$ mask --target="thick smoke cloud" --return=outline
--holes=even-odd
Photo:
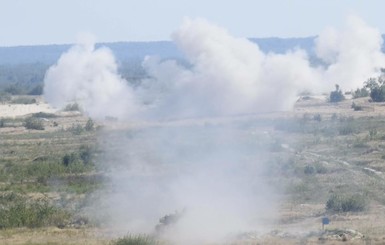
[[[272,221],[275,217],[274,212],[277,202],[275,191],[266,184],[264,150],[260,149],[254,135],[242,128],[236,128],[232,125],[223,124],[203,126],[195,123],[185,122],[178,125],[171,124],[149,128],[131,129],[128,133],[116,132],[107,132],[104,136],[105,162],[111,165],[111,182],[114,186],[109,193],[101,199],[110,201],[108,207],[100,210],[107,211],[111,224],[116,230],[123,229],[123,234],[128,231],[134,233],[151,233],[155,231],[155,226],[164,215],[178,213],[180,217],[176,224],[161,227],[163,236],[180,244],[200,244],[217,241],[241,231],[262,230],[267,226],[266,220]]]
[[[132,115],[136,109],[136,104],[132,89],[127,85],[127,81],[121,78],[117,71],[117,65],[114,57],[110,50],[106,48],[102,48],[95,50],[93,43],[85,42],[74,46],[60,57],[59,61],[46,72],[44,83],[44,95],[46,100],[52,105],[59,108],[64,107],[67,103],[78,102],[88,115],[94,118],[102,118],[109,116],[124,118],[128,115]]]
[[[377,74],[384,65],[384,55],[381,51],[382,39],[378,31],[368,26],[360,19],[351,16],[344,31],[328,29],[317,38],[315,45],[316,53],[323,64],[318,66],[311,65],[305,50],[290,50],[285,54],[263,53],[257,45],[243,38],[232,37],[226,30],[201,19],[187,20],[173,35],[173,39],[184,53],[189,64],[186,68],[175,61],[161,61],[153,57],[147,57],[142,63],[150,78],[145,79],[135,89],[117,73],[117,65],[111,52],[106,48],[95,49],[93,45],[78,44],[63,55],[56,64],[48,70],[45,79],[44,97],[54,106],[61,107],[72,101],[77,101],[91,117],[102,119],[106,116],[113,116],[123,120],[147,120],[152,123],[125,130],[110,131],[100,135],[104,153],[102,161],[110,170],[111,189],[101,200],[107,200],[107,208],[100,209],[108,212],[111,225],[122,228],[126,232],[151,232],[160,217],[176,211],[183,214],[177,225],[164,232],[165,236],[182,244],[198,244],[203,241],[216,241],[230,233],[252,229],[259,230],[266,226],[264,214],[273,218],[274,206],[277,201],[275,191],[266,185],[266,148],[250,133],[250,129],[228,123],[204,124],[198,119],[238,114],[288,110],[292,109],[300,91],[326,92],[332,90],[337,82],[345,91],[361,86],[364,80]],[[272,140],[262,133],[258,135],[268,142]],[[164,124],[163,119],[176,119]]]
[[[326,65],[315,67],[310,65],[306,52],[300,49],[290,50],[285,54],[263,53],[257,45],[243,38],[232,37],[226,30],[201,19],[186,19],[180,29],[173,34],[173,39],[184,53],[191,67],[187,68],[174,61],[160,61],[153,57],[148,57],[143,64],[151,78],[142,81],[142,86],[132,89],[127,81],[123,80],[117,72],[117,65],[111,52],[106,48],[94,49],[93,43],[76,45],[61,57],[57,64],[48,70],[45,80],[45,97],[53,106],[61,107],[70,101],[77,100],[92,117],[114,116],[122,118],[142,117],[147,118],[171,118],[200,116],[229,115],[267,111],[291,110],[299,93],[303,91],[326,92],[334,88],[334,84],[339,84],[345,90],[357,89],[368,78],[379,74],[381,68],[385,66],[385,57],[381,50],[382,38],[378,30],[368,26],[359,18],[350,16],[345,29],[341,31],[331,28],[327,29],[316,39],[315,48],[317,56]]]
[[[261,52],[257,45],[243,38],[233,38],[227,31],[204,20],[199,19],[195,20],[186,20],[180,29],[173,34],[173,39],[185,54],[192,67],[189,71],[172,61],[159,63],[153,60],[147,60],[143,63],[154,80],[148,82],[157,89],[161,88],[163,92],[162,98],[159,98],[155,111],[163,113],[167,110],[170,114],[182,117],[205,115],[230,115],[266,111],[288,110],[292,107],[300,90],[311,86],[318,77],[309,64],[306,53],[300,50],[292,51],[285,55],[265,54]]]
[[[382,50],[383,39],[380,32],[376,29],[369,26],[362,20],[355,16],[349,16],[344,30],[339,31],[334,28],[328,28],[316,39],[316,52],[319,58],[323,60],[327,65],[326,69],[322,71],[323,83],[335,83],[341,85],[341,87],[347,90],[362,87],[363,82],[369,78],[380,74],[380,69],[385,67],[385,56]]]

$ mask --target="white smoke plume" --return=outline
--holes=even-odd
[[[329,84],[332,83],[338,84],[345,90],[355,89],[362,86],[364,81],[371,77],[380,75],[380,69],[385,67],[385,56],[381,49],[382,48],[383,40],[380,32],[376,29],[367,25],[365,22],[356,16],[349,16],[344,30],[339,31],[334,28],[328,28],[316,39],[316,53],[327,65],[326,69],[322,71],[323,83]]]
[[[165,215],[179,213],[181,218],[174,224],[162,226],[163,234],[168,240],[172,240],[180,244],[203,244],[207,242],[219,241],[229,235],[233,235],[238,232],[253,230],[263,231],[267,225],[266,220],[271,222],[275,217],[274,212],[277,202],[274,189],[266,185],[265,178],[266,160],[253,135],[243,129],[235,129],[232,125],[220,124],[213,126],[202,126],[198,124],[185,123],[177,126],[170,125],[152,128],[133,129],[128,132],[107,132],[104,138],[106,153],[104,161],[111,163],[111,181],[114,187],[103,199],[108,200],[110,205],[107,209],[112,227],[123,229],[123,233],[129,232],[136,233],[151,233],[155,231],[155,225],[159,223],[159,219]]]
[[[44,83],[44,95],[47,102],[56,107],[61,108],[70,103],[77,102],[92,118],[103,118],[106,116],[125,118],[129,115],[133,115],[136,107],[136,104],[132,89],[128,86],[126,81],[119,76],[117,72],[117,65],[114,57],[111,51],[106,48],[100,48],[95,50],[93,42],[86,41],[74,46],[60,57],[59,61],[46,72]]]
[[[225,29],[211,24],[203,19],[186,20],[180,29],[173,34],[173,38],[191,64],[189,69],[179,65],[174,61],[159,62],[155,57],[148,57],[143,64],[152,79],[143,81],[142,86],[134,90],[118,75],[116,62],[111,52],[106,48],[94,49],[94,44],[80,44],[75,46],[62,56],[56,65],[50,68],[45,77],[45,97],[53,106],[61,107],[70,101],[77,100],[92,117],[114,116],[124,118],[133,117],[138,114],[153,118],[169,118],[241,114],[268,111],[290,110],[295,103],[298,93],[306,90],[316,92],[327,92],[334,88],[334,84],[338,84],[345,90],[351,90],[361,86],[366,79],[378,75],[381,68],[385,67],[385,55],[381,52],[382,38],[378,30],[368,26],[359,18],[350,16],[344,31],[338,31],[332,28],[326,29],[316,40],[315,45],[316,55],[325,63],[325,67],[311,67],[306,52],[300,49],[290,50],[285,54],[263,54],[257,45],[243,38],[232,37]],[[142,109],[144,102],[147,106],[147,110]]]
[[[186,54],[188,61],[192,63],[192,68],[188,70],[178,66],[172,61],[159,63],[151,59],[145,61],[144,65],[154,79],[148,82],[158,90],[163,91],[162,97],[158,99],[155,110],[162,113],[167,111],[172,115],[182,117],[205,115],[229,115],[267,111],[278,111],[291,109],[294,104],[297,95],[300,90],[310,88],[318,78],[316,73],[310,67],[306,53],[300,50],[292,51],[285,55],[265,54],[253,43],[243,38],[233,38],[226,30],[201,19],[187,20],[173,36],[175,42]]]
[[[264,215],[273,216],[276,197],[264,180],[266,163],[264,148],[256,143],[258,139],[252,138],[247,130],[230,124],[201,125],[198,117],[211,117],[292,109],[299,92],[306,90],[325,92],[330,91],[338,82],[344,90],[353,89],[359,86],[369,77],[375,75],[384,64],[384,55],[381,51],[382,39],[378,31],[366,25],[363,21],[353,17],[348,20],[347,29],[340,32],[333,29],[324,32],[316,40],[316,53],[326,66],[312,67],[304,50],[290,50],[285,54],[263,53],[257,45],[243,38],[232,37],[226,30],[201,19],[186,20],[178,31],[173,34],[173,39],[184,53],[191,66],[187,68],[174,61],[160,61],[152,57],[147,57],[143,64],[151,78],[143,80],[140,86],[133,89],[117,72],[117,65],[112,54],[107,48],[95,49],[93,45],[76,45],[61,57],[57,63],[46,72],[44,95],[47,101],[60,108],[70,101],[78,101],[89,115],[96,118],[111,116],[129,120],[150,119],[154,121],[165,119],[195,118],[195,121],[164,124],[151,127],[131,128],[126,131],[106,132],[102,140],[105,151],[102,161],[111,168],[110,172],[112,188],[106,197],[110,220],[115,227],[121,227],[127,232],[151,232],[161,216],[175,212],[183,212],[183,216],[174,228],[164,233],[180,244],[199,244],[203,241],[218,241],[228,234],[251,229],[259,230],[266,225]]]

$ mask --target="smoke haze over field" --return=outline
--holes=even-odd
[[[49,68],[45,75],[44,88],[44,95],[46,100],[55,107],[62,108],[67,104],[75,101],[80,104],[91,117],[101,119],[105,118],[107,111],[109,116],[124,118],[129,114],[132,115],[136,107],[136,104],[131,87],[127,86],[127,81],[123,80],[117,72],[117,65],[113,55],[108,48],[102,48],[95,50],[93,42],[84,41],[80,44],[76,45],[62,55],[57,64]]]
[[[274,208],[277,202],[274,189],[265,184],[266,160],[263,155],[266,150],[266,146],[262,147],[255,137],[243,127],[239,128],[232,125],[221,124],[209,126],[187,124],[177,126],[167,125],[160,127],[133,129],[126,132],[107,132],[103,137],[105,143],[102,145],[106,152],[102,160],[110,165],[112,190],[101,199],[110,201],[109,208],[103,209],[109,213],[111,227],[123,229],[123,233],[129,231],[133,233],[150,233],[155,231],[155,224],[159,224],[159,219],[165,215],[179,213],[182,218],[174,225],[166,226],[163,235],[169,239],[175,240],[180,244],[198,244],[204,241],[217,241],[222,239],[227,235],[242,231],[261,229],[267,225],[265,221],[275,219]]]
[[[338,31],[332,28],[327,29],[316,39],[315,48],[318,56],[327,66],[311,67],[306,52],[299,50],[290,50],[285,54],[264,54],[257,45],[245,39],[232,37],[225,29],[211,24],[203,19],[186,19],[180,29],[173,34],[173,38],[191,64],[191,68],[186,68],[173,61],[159,61],[153,57],[148,57],[143,64],[151,78],[142,81],[142,86],[133,89],[117,72],[117,65],[111,52],[106,48],[94,49],[93,44],[82,44],[74,46],[60,58],[57,64],[48,70],[45,80],[45,95],[48,102],[60,107],[72,100],[78,101],[91,116],[101,118],[105,116],[113,116],[127,118],[139,116],[175,118],[180,117],[224,115],[270,111],[290,110],[294,104],[297,94],[302,91],[325,92],[334,88],[334,84],[339,84],[343,90],[357,89],[368,78],[379,74],[380,68],[385,66],[385,56],[381,51],[382,39],[380,33],[375,29],[366,25],[360,18],[351,15],[344,30]]]
[[[161,61],[154,57],[145,58],[143,65],[150,77],[143,80],[139,86],[133,87],[118,74],[115,59],[107,48],[94,49],[93,45],[78,44],[62,55],[57,64],[48,70],[45,79],[45,97],[50,104],[61,107],[70,101],[76,100],[91,117],[102,119],[107,115],[130,121],[150,119],[154,121],[165,119],[177,119],[195,117],[210,117],[292,109],[300,91],[322,92],[332,90],[337,82],[345,90],[358,88],[368,78],[377,74],[385,64],[385,57],[381,50],[381,36],[377,30],[368,26],[357,17],[350,17],[344,30],[328,29],[317,38],[315,48],[319,58],[326,65],[315,67],[310,65],[307,54],[302,50],[290,50],[285,54],[263,53],[257,46],[246,39],[233,37],[224,29],[201,19],[186,19],[179,30],[173,34],[173,39],[184,53],[191,66],[187,68],[172,60]],[[136,128],[121,132],[107,132],[102,136],[105,153],[103,160],[111,169],[112,190],[107,196],[111,221],[114,225],[121,226],[132,232],[151,232],[160,217],[178,211],[186,210],[179,222],[170,232],[175,240],[184,244],[218,240],[230,233],[264,227],[264,215],[272,216],[277,199],[273,189],[266,186],[266,146],[261,144],[248,130],[238,125],[194,125],[186,124],[177,126],[164,124],[163,126]]]
[[[379,75],[380,69],[385,67],[385,56],[381,49],[383,40],[379,31],[376,29],[367,25],[364,21],[355,16],[350,16],[347,20],[345,30],[339,31],[333,28],[328,28],[320,35],[316,41],[316,54],[329,66],[322,72],[323,78],[321,82],[334,83],[339,84],[345,90],[355,89],[362,86],[364,81],[373,76]]]

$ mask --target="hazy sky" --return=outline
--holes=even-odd
[[[170,39],[170,34],[177,29],[185,17],[202,17],[227,29],[233,35],[241,37],[269,37],[273,36],[286,37],[309,36],[315,35],[328,26],[340,26],[348,15],[352,13],[361,17],[370,25],[378,28],[381,32],[385,33],[385,0],[0,0],[0,46],[28,45],[34,44],[71,43],[76,41],[79,33],[87,32],[95,35],[99,42],[165,40]]]

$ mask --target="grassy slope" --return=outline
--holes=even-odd
[[[287,113],[276,113],[240,118],[237,122],[244,132],[255,132],[252,137],[268,145],[270,184],[281,190],[280,217],[278,224],[274,225],[274,232],[261,236],[256,240],[246,235],[245,240],[267,244],[288,243],[297,244],[301,242],[310,244],[317,243],[320,236],[321,218],[327,214],[332,221],[327,229],[334,230],[347,228],[359,231],[373,244],[380,243],[384,237],[385,199],[384,186],[385,130],[384,126],[385,114],[383,104],[369,104],[364,98],[355,102],[365,106],[363,111],[354,111],[350,108],[351,100],[336,104],[331,104],[318,100],[303,101],[298,103],[294,111]],[[45,123],[45,130],[25,130],[17,120],[0,129],[0,191],[3,196],[1,207],[7,209],[19,200],[23,203],[33,203],[37,200],[45,200],[55,208],[41,223],[10,223],[9,228],[0,230],[0,240],[2,244],[107,244],[109,239],[94,235],[95,223],[79,224],[79,211],[90,193],[101,186],[103,178],[99,178],[94,165],[82,162],[79,154],[85,146],[95,149],[96,131],[85,131],[77,132],[72,125],[85,125],[87,118],[75,115],[55,118]],[[367,202],[367,209],[362,212],[353,213],[325,212],[325,203],[332,194],[342,195],[361,194]],[[73,162],[66,167],[63,163],[63,156],[75,154]],[[330,235],[323,241],[327,244],[341,239]],[[59,126],[53,127],[52,121],[58,122]],[[17,197],[10,197],[8,193],[14,193]],[[95,154],[101,153],[94,150]],[[265,132],[269,135],[267,139]]]

